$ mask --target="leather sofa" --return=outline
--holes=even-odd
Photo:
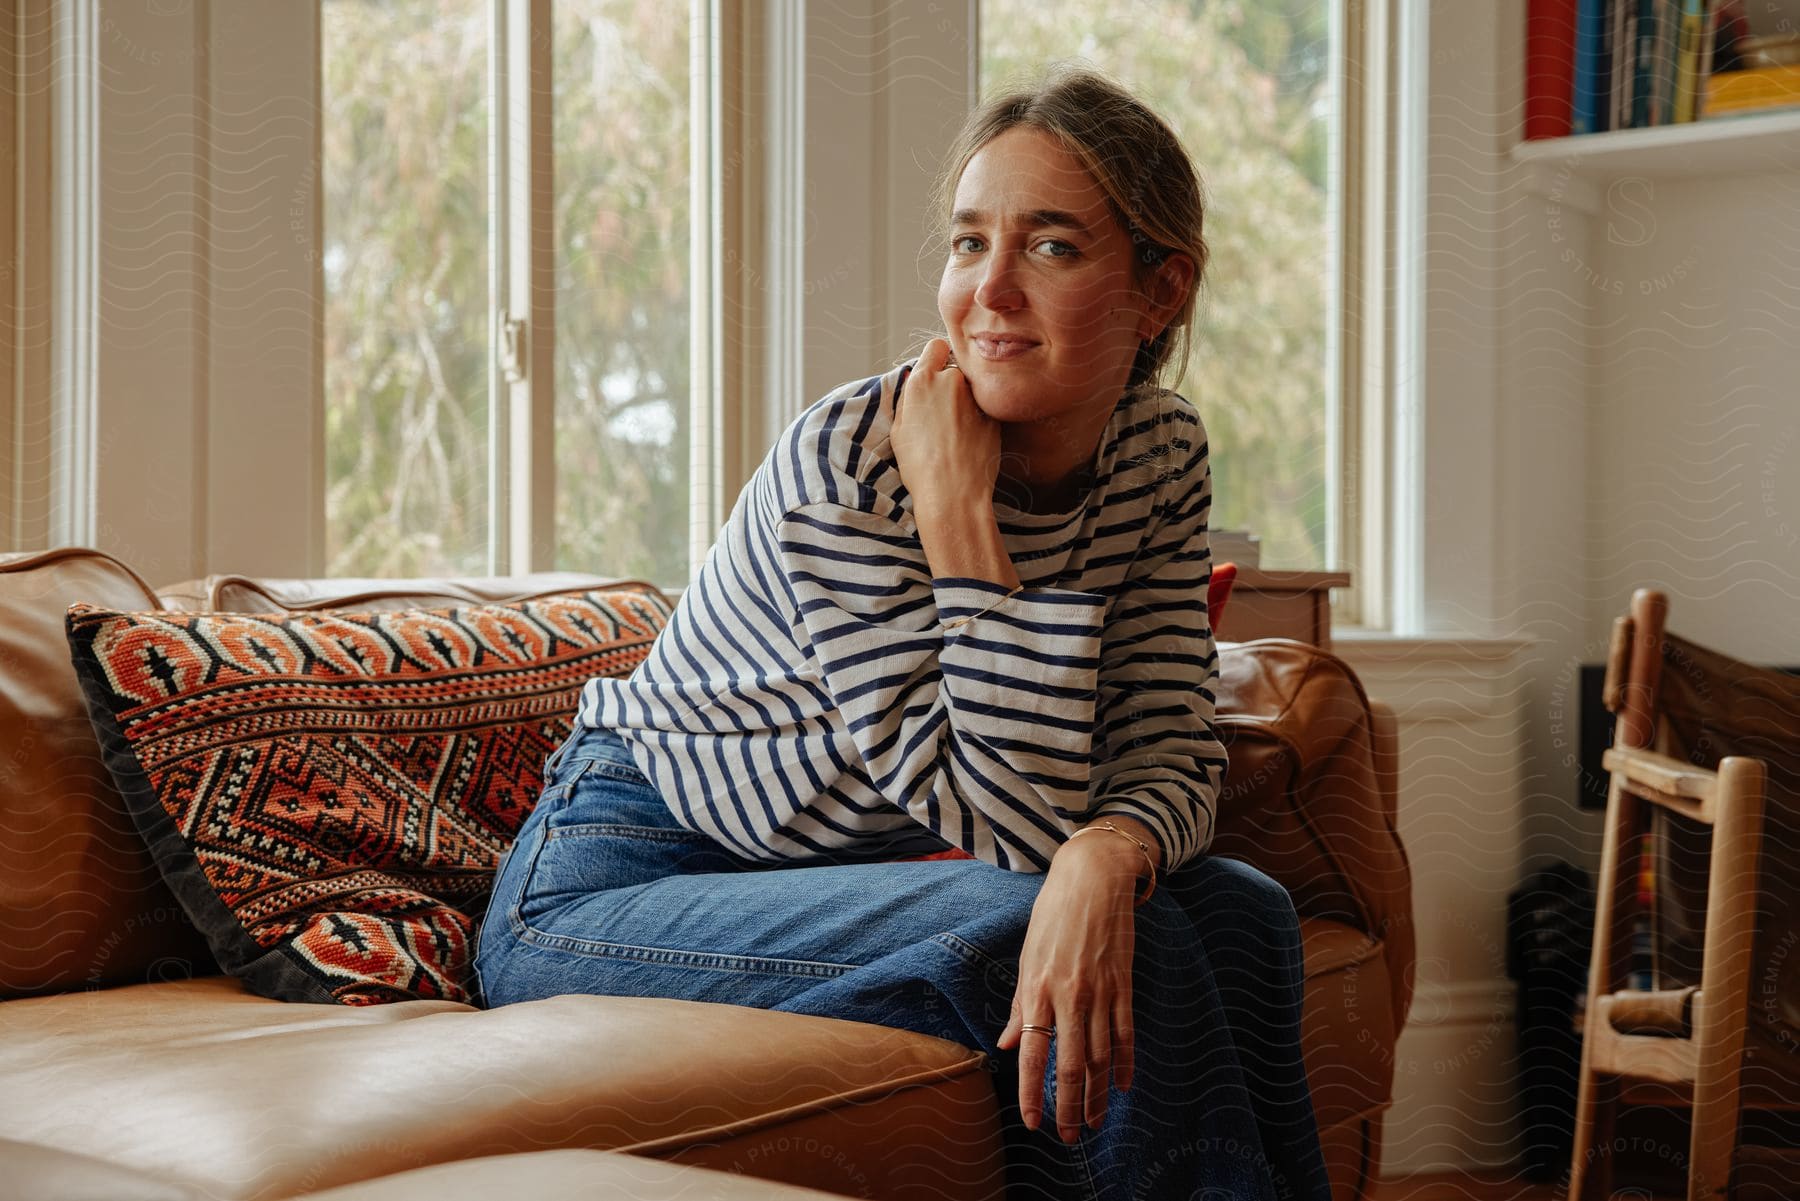
[[[79,600],[121,609],[367,609],[505,599],[608,582],[572,575],[460,581],[258,581],[227,575],[153,591],[126,566],[94,551],[68,550],[0,557],[0,1190],[32,1180],[24,1195],[286,1198],[332,1189],[332,1197],[527,1195],[564,1196],[797,1197],[795,1186],[869,1198],[999,1199],[1002,1179],[997,1100],[985,1056],[956,1044],[881,1027],[717,1004],[576,995],[485,1012],[443,1000],[351,1007],[286,1004],[253,996],[219,969],[150,864],[102,764],[63,641],[64,610]],[[1337,1201],[1364,1198],[1377,1168],[1381,1117],[1390,1100],[1394,1046],[1409,1006],[1414,951],[1408,863],[1396,833],[1393,718],[1368,700],[1343,662],[1307,643],[1269,639],[1221,646],[1220,722],[1232,757],[1214,852],[1247,859],[1284,883],[1302,916],[1308,976],[1303,1046]]]

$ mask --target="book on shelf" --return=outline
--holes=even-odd
[[[1528,0],[1526,19],[1525,139],[1531,140],[1622,129],[1655,127],[1800,103],[1794,76],[1800,71],[1800,34],[1751,37],[1742,0]]]
[[[1677,83],[1673,118],[1676,123],[1685,123],[1695,119],[1698,82],[1699,52],[1705,17],[1701,0],[1684,0],[1680,18],[1678,47],[1675,60],[1675,72]]]
[[[1525,138],[1535,139],[1565,136],[1570,133],[1575,62],[1577,0],[1528,0],[1526,49]]]
[[[1625,129],[1629,122],[1633,53],[1636,25],[1635,5],[1618,0],[1607,0],[1611,15],[1612,39],[1609,79],[1610,94],[1608,103],[1609,117],[1608,129]]]
[[[1603,131],[1610,128],[1611,115],[1608,104],[1612,66],[1612,29],[1606,0],[1578,0],[1572,95],[1571,132],[1577,134]]]
[[[1800,105],[1800,63],[1779,66],[1752,68],[1714,75],[1707,82],[1704,103],[1705,115],[1710,118]]]
[[[1239,529],[1214,529],[1209,532],[1209,547],[1213,563],[1231,562],[1243,569],[1252,569],[1260,567],[1260,537],[1249,530]]]
[[[1636,4],[1635,36],[1632,48],[1631,73],[1632,94],[1628,127],[1637,128],[1651,126],[1654,115],[1653,76],[1652,68],[1657,36],[1657,13],[1659,0],[1626,0]]]

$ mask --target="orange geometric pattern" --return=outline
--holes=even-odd
[[[539,797],[543,761],[569,733],[581,687],[596,675],[627,675],[645,657],[672,610],[652,589],[621,589],[445,610],[344,614],[123,613],[77,604],[67,618],[71,647],[111,771],[158,866],[226,969],[262,994],[282,999],[362,1004],[421,998],[470,1001],[471,939],[500,859]]]

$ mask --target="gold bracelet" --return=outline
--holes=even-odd
[[[1157,884],[1157,867],[1147,844],[1131,833],[1108,822],[1102,821],[1087,825],[1070,836],[1067,841],[1094,830],[1107,830],[1125,837],[1133,843],[1144,856],[1149,867],[1149,882],[1144,892],[1134,900],[1134,907],[1140,906],[1152,896]]]
[[[991,611],[1001,603],[1021,591],[1023,587],[1021,583],[1001,597],[995,600],[990,606],[978,613],[968,615],[946,622],[943,627],[946,630],[957,628]]]

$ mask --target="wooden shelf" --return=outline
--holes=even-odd
[[[1518,143],[1512,150],[1512,161],[1526,171],[1527,188],[1590,214],[1600,210],[1606,185],[1624,175],[1656,179],[1705,178],[1800,169],[1800,108],[1652,128],[1623,130]]]

